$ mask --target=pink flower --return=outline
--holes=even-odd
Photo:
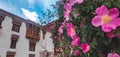
[[[65,11],[64,12],[64,17],[66,21],[68,21],[70,17],[70,13],[72,9],[72,5],[70,3],[66,3],[64,6]]]
[[[72,9],[72,5],[70,3],[66,3],[64,6],[64,9],[67,10],[71,11]]]
[[[120,55],[119,55],[116,53],[108,53],[107,57],[120,57]]]
[[[64,11],[64,17],[66,21],[68,21],[70,17],[70,12],[72,11],[66,10],[68,11]]]
[[[58,30],[59,34],[61,35],[63,32],[63,27],[65,26],[61,25]]]
[[[75,50],[74,52],[75,56],[78,56],[79,54],[79,50]]]
[[[72,44],[70,45],[74,46],[78,46],[79,42],[80,42],[80,38],[76,38],[72,40]]]
[[[81,48],[83,53],[85,53],[89,51],[90,50],[90,46],[86,43],[82,43],[80,46],[80,48]]]
[[[97,15],[98,16],[95,16],[92,20],[92,25],[96,27],[97,27],[101,26],[103,31],[106,32],[110,32],[113,28],[115,30],[119,25],[120,27],[120,18],[117,18],[119,15],[118,9],[117,8],[113,8],[109,10],[107,8],[105,5],[101,5],[103,6],[97,8],[95,11]]]
[[[67,30],[68,37],[69,35],[71,38],[75,35],[76,35],[75,29],[72,23],[68,23],[66,24]]]
[[[80,4],[83,3],[84,0],[70,0],[70,3],[73,5],[76,3]]]
[[[112,38],[116,35],[112,32],[106,32],[107,37],[110,38]]]
[[[77,0],[78,5],[79,4],[83,3],[84,0]]]

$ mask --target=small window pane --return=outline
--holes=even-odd
[[[11,46],[9,47],[15,49],[16,47],[16,41],[11,41]]]

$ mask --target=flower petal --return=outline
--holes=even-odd
[[[113,20],[112,19],[110,23],[116,25],[116,26],[120,26],[120,18],[117,18]],[[116,29],[116,28],[115,27],[115,29]]]
[[[72,5],[70,3],[66,3],[64,6],[65,11],[66,10],[70,10],[71,12],[72,8]]]
[[[74,46],[78,46],[79,42],[80,42],[80,38],[76,38],[72,40],[72,44],[70,45]]]
[[[78,56],[79,54],[79,50],[75,50],[74,52],[75,56]]]
[[[70,4],[73,5],[76,3],[76,0],[70,0]]]
[[[63,27],[65,26],[61,25],[58,29],[59,34],[61,35],[63,32]]]
[[[96,27],[100,26],[102,24],[102,20],[99,16],[95,16],[92,20],[92,25]]]
[[[113,19],[117,17],[118,15],[119,17],[119,13],[117,8],[112,8],[114,9],[110,9],[108,15]]]
[[[112,32],[107,32],[106,34],[108,38],[112,38],[116,35]]]
[[[90,50],[90,46],[86,43],[82,43],[80,46],[80,48],[81,48],[83,53],[85,53],[89,51]]]
[[[95,11],[97,15],[104,15],[108,13],[108,10],[106,6],[105,5],[101,5],[103,6],[97,8]]]
[[[103,26],[102,24],[102,28],[103,32],[111,32],[113,25],[108,24],[104,24]]]
[[[78,4],[84,3],[83,2],[84,0],[77,0]]]
[[[120,55],[116,53],[108,53],[107,57],[120,57]]]

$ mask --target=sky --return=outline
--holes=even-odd
[[[54,4],[55,5],[57,0],[0,0],[0,8],[11,13],[21,17],[27,19],[31,20],[35,22],[39,22],[37,21],[39,16],[42,20],[43,17],[41,13],[41,11],[46,12],[47,9],[51,10],[52,11],[53,11],[53,7],[50,5]],[[54,19],[55,18],[51,19],[54,20]]]

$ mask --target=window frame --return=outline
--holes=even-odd
[[[35,57],[35,54],[29,54],[29,57]]]
[[[12,29],[12,31],[19,32],[20,30],[20,26],[15,24],[13,24]]]
[[[2,23],[5,17],[4,15],[0,14],[0,30],[2,27]]]
[[[6,57],[15,57],[16,52],[8,51],[7,50],[7,54]]]
[[[13,41],[12,39],[11,43],[10,48],[15,49],[16,47],[16,41]]]
[[[18,38],[19,40],[19,35],[11,34],[11,41],[10,48],[15,49],[17,44]]]
[[[29,40],[29,51],[35,51],[36,45],[36,41],[35,43],[34,39],[30,39],[32,40]]]

